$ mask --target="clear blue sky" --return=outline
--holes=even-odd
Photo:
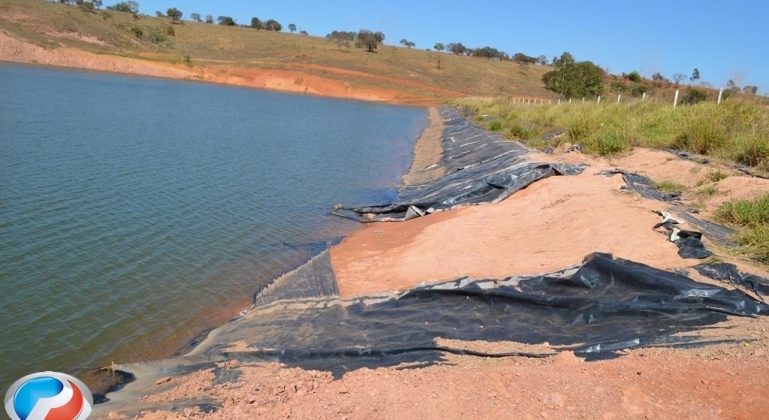
[[[282,23],[285,31],[289,22],[315,36],[324,36],[333,30],[358,30],[363,28],[386,33],[385,44],[397,45],[402,37],[415,42],[418,48],[432,48],[435,43],[461,42],[468,47],[492,46],[511,55],[519,51],[534,56],[544,54],[549,58],[568,50],[579,60],[590,60],[616,74],[637,70],[647,77],[658,71],[667,77],[679,72],[689,75],[696,66],[704,80],[719,88],[732,78],[739,86],[757,85],[761,94],[769,94],[769,57],[766,52],[769,41],[769,2],[762,0],[475,0],[464,1],[386,0],[381,1],[293,0],[270,1],[204,0],[138,0],[141,12],[149,14],[175,7],[183,11],[185,20],[192,13],[232,16],[238,23],[247,24],[254,15],[262,20],[274,19]],[[105,0],[105,7],[118,1]]]

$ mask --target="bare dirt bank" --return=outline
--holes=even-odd
[[[338,98],[421,106],[435,105],[439,100],[434,97],[425,97],[411,91],[395,89],[385,89],[363,86],[306,73],[299,68],[292,70],[278,70],[234,67],[222,65],[206,66],[190,66],[103,54],[98,54],[67,47],[48,49],[16,38],[4,31],[0,30],[0,61],[71,68],[133,75],[206,82]]]

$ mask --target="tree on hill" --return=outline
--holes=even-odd
[[[597,96],[603,94],[603,85],[604,71],[593,63],[589,61],[576,62],[559,67],[555,70],[548,72],[543,75],[542,80],[546,88],[568,98],[589,97]]]
[[[401,45],[402,45],[410,49],[416,45],[415,43],[404,38],[399,41]]]
[[[135,1],[128,1],[126,2],[119,2],[112,6],[108,6],[107,9],[121,12],[126,12],[136,14],[139,12],[139,3]]]
[[[748,85],[743,87],[743,93],[751,95],[756,95],[758,91],[758,87],[756,86],[755,86]]]
[[[468,49],[460,42],[456,42],[458,43],[452,43],[448,44],[448,50],[452,53],[456,55],[460,55],[465,53]]]
[[[542,54],[544,55],[540,55],[537,59],[537,64],[542,66],[547,65],[548,61],[546,55]]]
[[[297,29],[296,25],[292,23],[291,22],[288,26],[289,29],[291,33],[295,32]]]
[[[268,19],[264,24],[264,28],[268,31],[274,31],[278,32],[282,31],[282,25],[277,21],[273,19]]]
[[[301,30],[300,33],[302,35],[308,36],[309,35],[307,31],[303,30]]]
[[[357,34],[357,46],[361,48],[366,48],[368,52],[374,52],[377,48],[379,44],[384,41],[385,35],[381,32],[377,32],[375,33],[369,30],[361,29]]]
[[[263,29],[264,29],[264,25],[262,21],[258,18],[256,17],[252,17],[250,27],[258,30]]]
[[[167,9],[166,15],[174,22],[179,22],[183,16],[183,12],[178,9],[174,7]]]
[[[693,81],[692,82],[700,79],[700,73],[698,69],[699,68],[695,68],[692,73],[692,76],[690,77],[690,81]]]
[[[156,17],[161,18],[165,18],[166,16],[163,12],[158,10],[158,11],[155,12],[156,16]]]
[[[515,53],[511,58],[512,61],[519,64],[533,64],[537,62],[538,60],[537,58],[529,56],[525,54],[521,53]]]
[[[237,25],[234,19],[230,17],[226,16],[219,16],[217,19],[219,25],[226,26],[235,26]]]
[[[201,16],[199,13],[191,13],[190,18],[195,22],[200,22],[202,21]]]
[[[672,76],[673,82],[674,80],[675,85],[679,85],[681,81],[682,81],[687,77],[682,73],[674,73]]]
[[[439,42],[434,45],[434,49],[439,52],[441,52],[445,50],[445,45],[442,43]]]
[[[575,60],[572,54],[568,52],[564,52],[560,57],[556,58],[554,57],[553,61],[553,65],[558,68],[562,68],[570,65],[575,64]]]
[[[212,15],[208,14],[205,18],[205,22],[209,24],[213,24],[214,22],[214,17]]]
[[[665,82],[666,83],[670,81],[659,72],[654,72],[656,73],[652,74],[652,80],[658,84]]]

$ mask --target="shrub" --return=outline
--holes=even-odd
[[[626,78],[631,81],[636,83],[640,83],[642,80],[642,78],[640,74],[636,71],[632,71],[632,72],[626,75]]]
[[[707,95],[703,90],[696,89],[689,87],[686,92],[686,93],[681,100],[681,104],[691,105],[707,100]]]
[[[492,131],[497,131],[501,130],[502,126],[502,125],[501,121],[497,120],[493,120],[489,125],[489,129]]]
[[[131,28],[131,32],[138,38],[140,38],[143,36],[143,32],[141,28],[138,25],[134,24]]]
[[[166,26],[164,30],[167,35],[170,36],[175,36],[175,29],[171,26]]]
[[[714,182],[717,182],[724,179],[728,177],[728,174],[725,173],[717,170],[709,173],[708,176],[709,179]]]

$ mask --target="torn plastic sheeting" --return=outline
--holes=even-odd
[[[616,169],[612,170],[605,170],[598,173],[598,175],[611,176],[617,174],[621,174],[628,188],[633,191],[638,192],[642,197],[656,200],[669,202],[678,200],[680,198],[681,192],[675,192],[666,194],[659,191],[653,181],[646,177],[638,174],[629,172],[621,169]]]
[[[700,264],[693,267],[696,271],[702,275],[712,279],[722,281],[741,286],[756,293],[756,294],[765,296],[769,295],[769,279],[747,273],[740,272],[734,264],[720,262],[718,263],[712,263]]]
[[[447,210],[464,205],[498,202],[537,181],[553,175],[575,175],[584,171],[585,165],[533,162],[528,159],[529,150],[519,143],[505,139],[495,133],[490,133],[468,122],[456,111],[447,107],[441,107],[440,112],[445,121],[442,143],[443,151],[441,164],[447,175],[422,185],[402,187],[396,200],[392,204],[371,206],[345,207],[332,213],[364,222],[379,221],[401,221],[428,213]]]
[[[769,306],[755,300],[743,292],[700,283],[683,276],[605,254],[591,254],[580,267],[558,275],[475,280],[465,279],[414,288],[398,295],[391,294],[346,300],[334,299],[315,299],[277,303],[256,309],[243,318],[222,327],[213,339],[203,343],[193,353],[212,357],[226,352],[230,358],[238,352],[231,350],[236,343],[246,351],[267,351],[283,362],[305,367],[310,355],[324,355],[324,361],[312,360],[312,368],[322,368],[322,364],[352,366],[350,349],[361,356],[376,354],[380,356],[373,363],[380,366],[397,364],[406,360],[399,355],[436,346],[435,338],[463,340],[508,341],[532,344],[548,343],[558,346],[572,346],[577,353],[590,353],[592,357],[601,357],[602,352],[661,343],[673,334],[690,331],[725,320],[727,315],[752,316],[769,314]]]

